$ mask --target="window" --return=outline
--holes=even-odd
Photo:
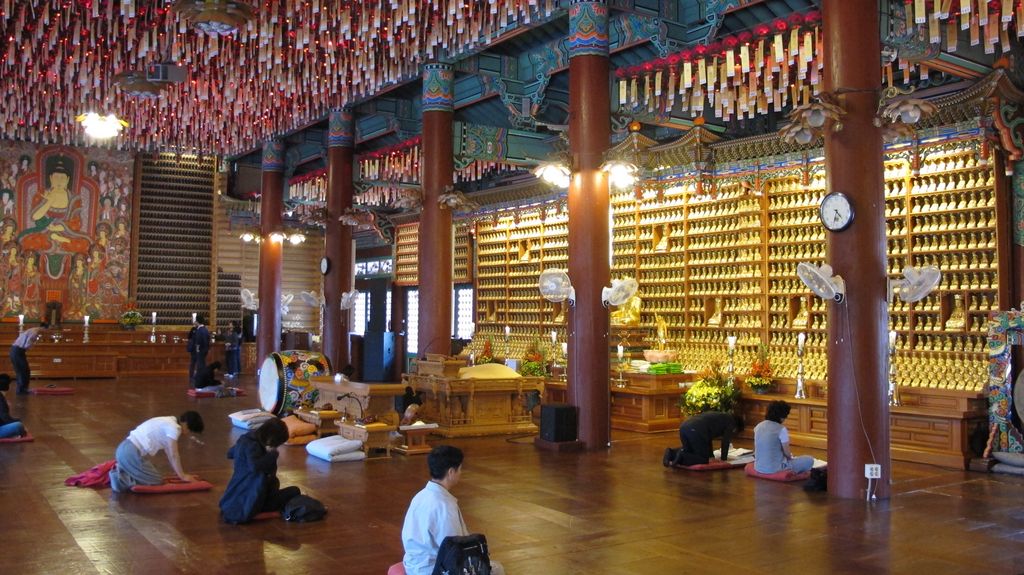
[[[473,303],[473,289],[470,287],[457,287],[454,294],[454,301],[453,320],[455,339],[470,339],[475,331]]]
[[[361,335],[365,333],[369,314],[369,305],[370,301],[366,293],[359,292],[356,298],[356,302],[353,309],[354,313],[354,317],[353,332]]]
[[[407,293],[406,309],[407,317],[407,328],[406,332],[407,336],[407,353],[414,354],[418,353],[418,290],[414,289],[410,289]]]

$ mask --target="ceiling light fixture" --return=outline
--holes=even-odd
[[[82,124],[86,135],[94,139],[101,140],[109,139],[116,136],[121,132],[123,128],[129,125],[126,121],[119,119],[115,114],[110,114],[102,116],[94,112],[89,112],[78,116],[75,119]]]
[[[243,2],[224,0],[177,0],[171,8],[173,13],[189,21],[196,30],[210,36],[221,36],[233,34],[252,20],[255,14],[255,8]]]

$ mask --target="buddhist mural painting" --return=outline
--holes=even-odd
[[[87,314],[94,319],[114,319],[122,312],[128,296],[133,158],[127,152],[51,145],[39,147],[15,142],[0,142],[0,314],[7,317],[23,314],[28,318],[42,318],[48,302],[59,302],[62,319],[80,319]]]

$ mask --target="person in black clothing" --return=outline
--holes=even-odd
[[[279,511],[294,497],[300,495],[300,488],[293,486],[281,489],[279,480],[276,476],[278,453],[277,448],[288,439],[287,426],[279,419],[273,418],[260,427],[241,436],[226,456],[234,461],[233,475],[219,504],[224,521],[233,524],[246,523],[259,513],[269,511]]]
[[[734,415],[728,413],[709,411],[692,417],[686,420],[680,425],[679,432],[681,445],[681,449],[666,448],[663,458],[663,466],[677,465],[688,466],[708,463],[713,455],[712,441],[716,438],[721,437],[721,460],[726,461],[728,456],[731,434],[739,428]]]
[[[189,372],[191,381],[194,387],[203,387],[197,384],[197,379],[199,372],[201,372],[206,364],[206,360],[210,345],[210,334],[208,329],[205,324],[205,319],[204,314],[198,314],[194,323],[193,329],[190,333],[187,348],[191,357]]]
[[[217,371],[223,366],[219,361],[215,361],[200,369],[195,375],[195,388],[203,388],[223,385],[222,383],[217,377]]]

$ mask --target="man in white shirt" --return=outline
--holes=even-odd
[[[403,563],[407,575],[431,575],[443,539],[448,536],[462,536],[470,534],[464,522],[456,498],[449,492],[461,479],[463,452],[454,446],[441,445],[434,448],[428,456],[428,465],[431,478],[424,488],[413,498],[404,520],[402,538],[405,553]],[[491,575],[504,575],[504,570],[499,563],[491,561]]]
[[[29,393],[29,384],[31,375],[30,368],[27,358],[27,352],[41,335],[49,329],[49,324],[43,320],[38,326],[24,330],[15,340],[11,347],[9,357],[16,373],[17,391],[17,395],[24,395]]]
[[[205,427],[201,415],[194,411],[187,411],[177,418],[171,416],[151,418],[136,427],[118,447],[115,454],[116,466],[111,470],[109,475],[113,491],[118,492],[129,491],[134,485],[159,485],[164,482],[163,475],[148,459],[164,450],[173,471],[184,482],[197,481],[196,477],[185,473],[182,467],[178,450],[178,440],[184,432],[201,433]]]

